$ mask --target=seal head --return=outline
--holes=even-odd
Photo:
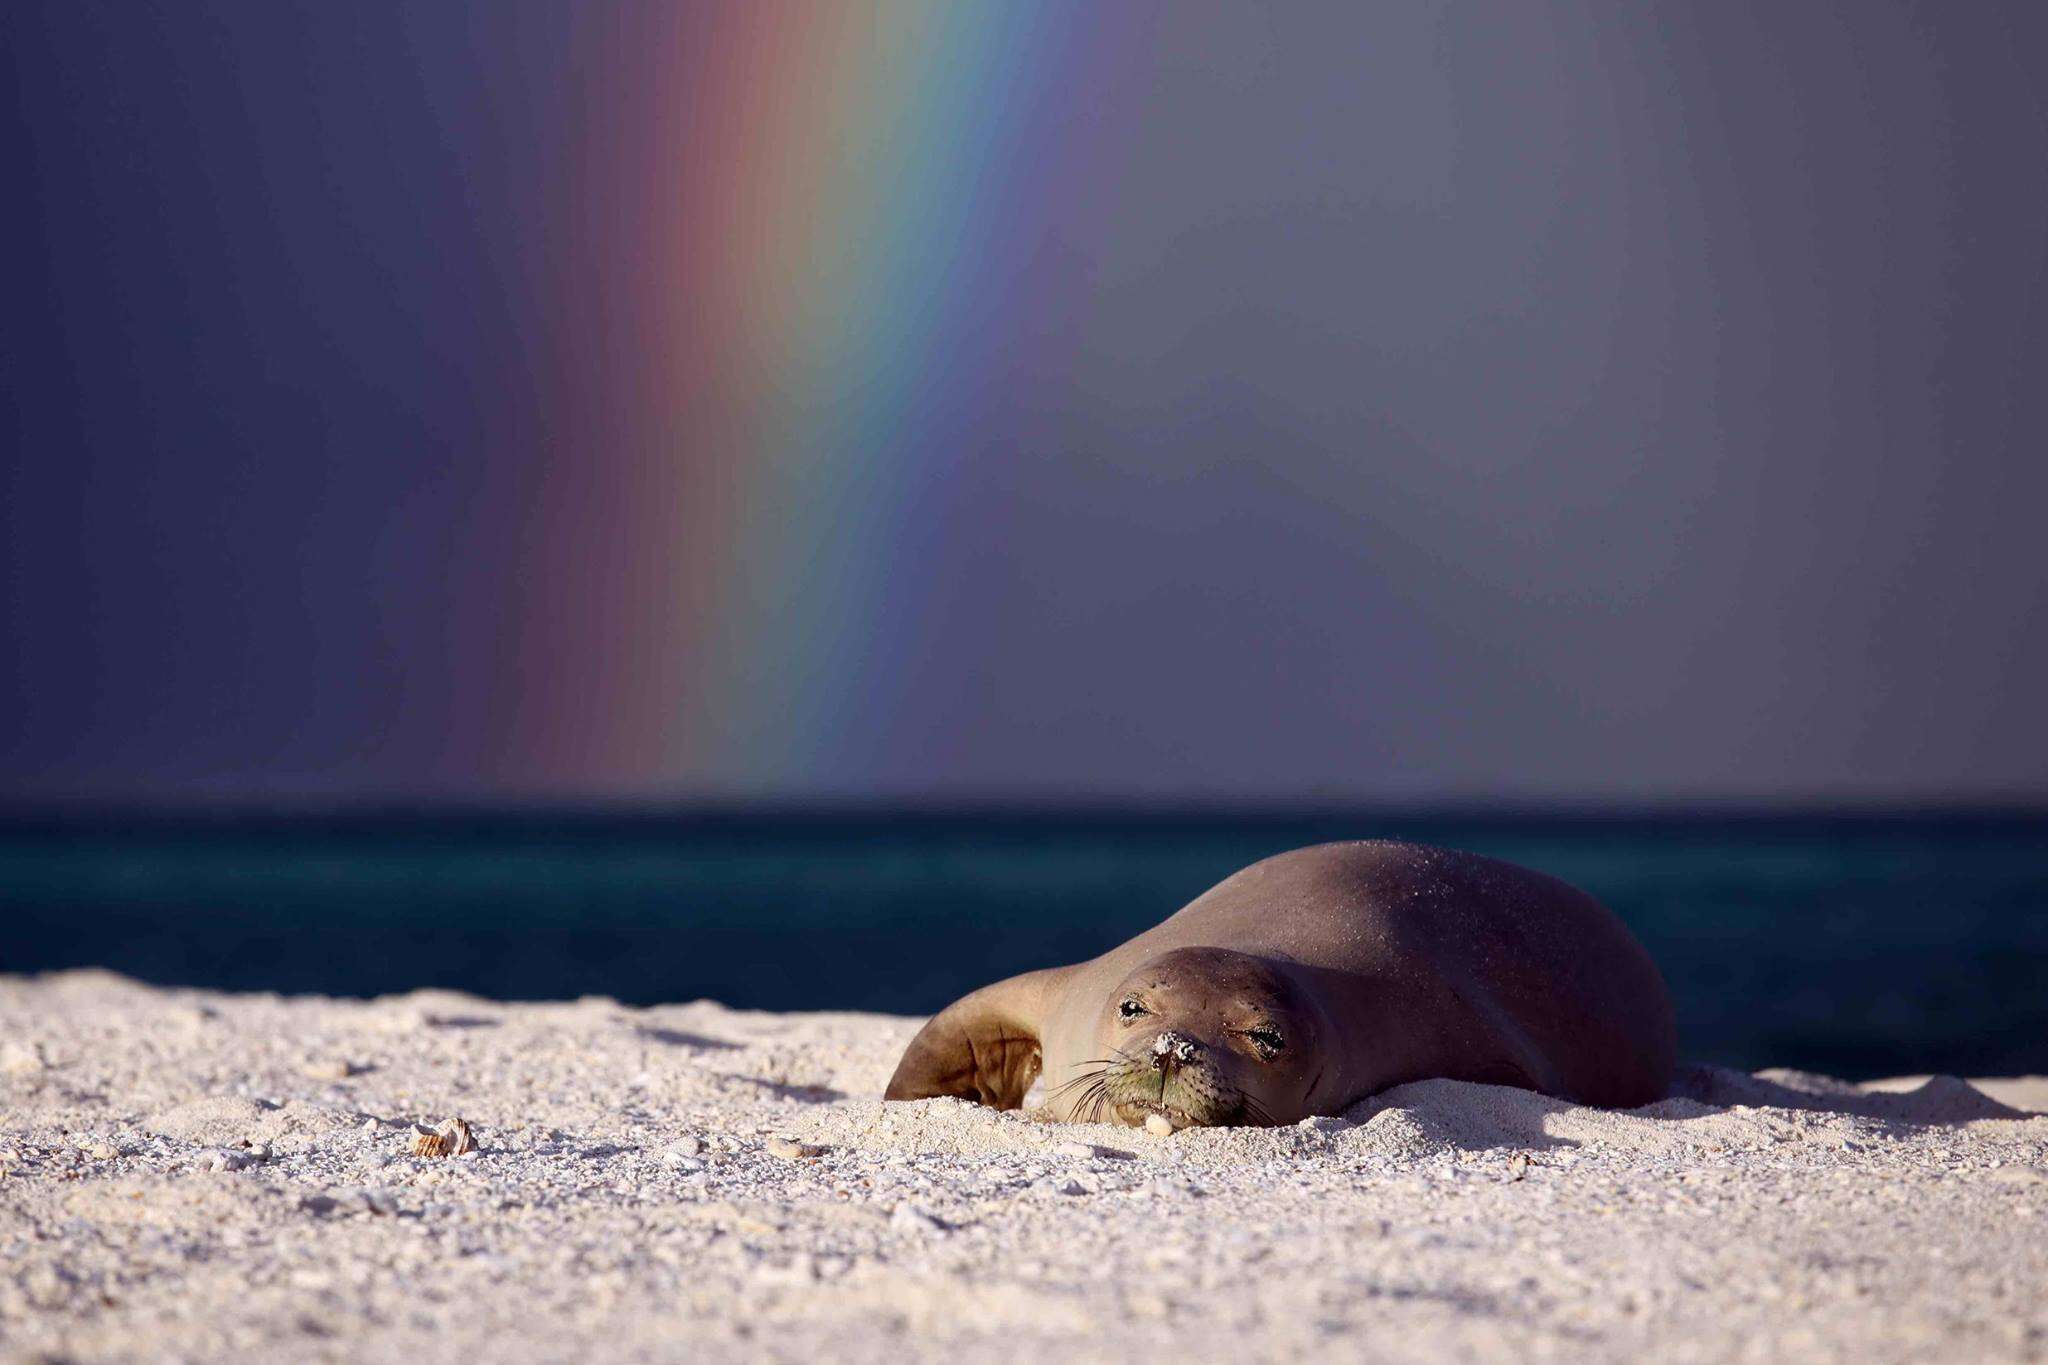
[[[1151,1114],[1162,1115],[1177,1128],[1237,1124],[1270,1125],[1307,1111],[1327,1027],[1311,996],[1295,987],[1281,963],[1225,948],[1192,947],[1171,950],[1141,962],[1107,995],[1094,1029],[1101,1050],[1067,1077],[1050,1076],[1049,1106],[1069,1119],[1143,1125]]]

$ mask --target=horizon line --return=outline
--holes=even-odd
[[[1123,797],[836,797],[722,799],[624,796],[466,796],[373,794],[298,795],[0,797],[0,828],[72,823],[249,824],[503,821],[514,824],[543,821],[697,825],[782,823],[823,825],[897,822],[1049,824],[1084,822],[1129,826],[1184,823],[1301,824],[1354,820],[1427,823],[1763,822],[1785,820],[1856,823],[1938,820],[1976,822],[2048,820],[2048,797],[1860,798],[1832,794],[1700,796],[1399,799],[1391,797],[1196,798],[1176,800]]]

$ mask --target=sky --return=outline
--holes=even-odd
[[[2047,9],[2019,3],[1578,4],[705,5],[19,0],[0,19],[14,109],[0,138],[15,193],[0,268],[8,455],[0,469],[0,797],[201,800],[340,798],[748,801],[2040,801],[2048,796],[2048,342]]]

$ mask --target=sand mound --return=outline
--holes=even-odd
[[[1428,1080],[1392,1088],[1355,1107],[1346,1117],[1364,1124],[1367,1132],[1376,1128],[1418,1135],[1425,1145],[1409,1150],[1485,1150],[1495,1148],[1542,1148],[1560,1144],[1546,1129],[1546,1122],[1571,1106],[1530,1092],[1503,1087],[1442,1080]]]
[[[1958,1123],[1981,1119],[2015,1119],[2027,1117],[2027,1112],[2002,1103],[1965,1081],[1951,1076],[1927,1077],[1905,1091],[1862,1087],[1837,1079],[1789,1069],[1770,1069],[1752,1075],[1711,1067],[1690,1067],[1681,1072],[1673,1091],[1710,1105],[1768,1107],[1850,1114],[1914,1124]]]
[[[176,1105],[146,1117],[140,1125],[148,1132],[193,1143],[218,1145],[251,1142],[279,1143],[328,1133],[350,1125],[350,1115],[295,1099],[279,1104],[232,1096],[210,1096]]]

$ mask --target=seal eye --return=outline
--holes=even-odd
[[[1284,1046],[1284,1039],[1277,1030],[1269,1026],[1263,1026],[1245,1031],[1245,1035],[1264,1053],[1269,1056],[1280,1052]]]
[[[1135,998],[1126,998],[1119,1004],[1119,1015],[1126,1020],[1133,1020],[1150,1012]]]

